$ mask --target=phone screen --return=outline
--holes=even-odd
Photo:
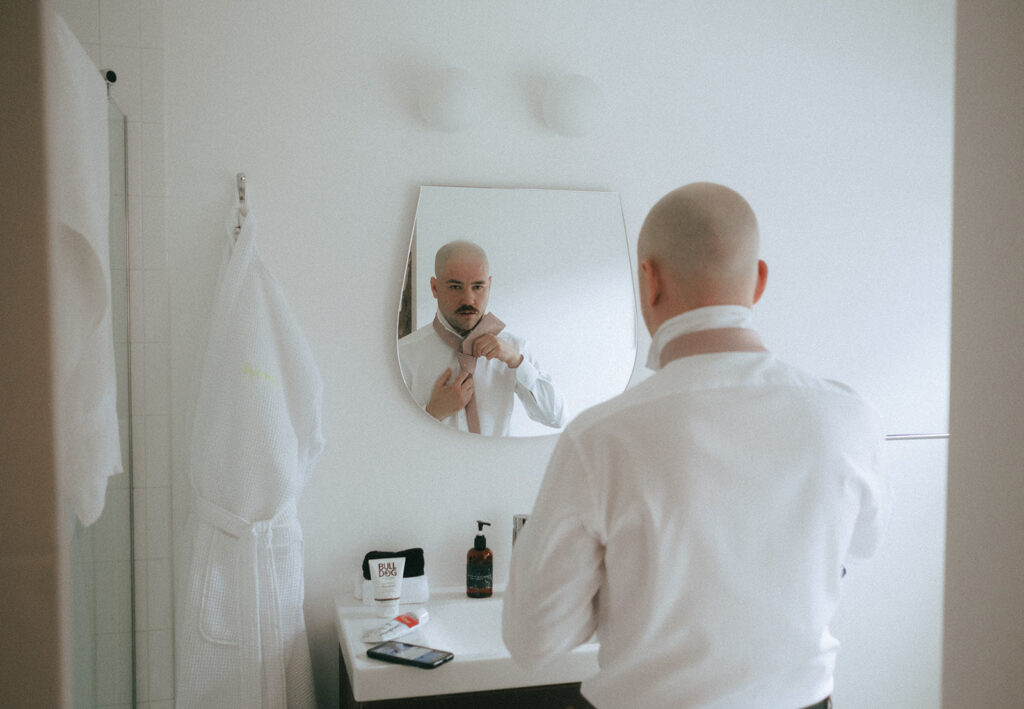
[[[391,641],[370,648],[367,652],[368,656],[377,659],[422,667],[431,668],[453,659],[454,655],[450,652],[435,649],[401,642]]]

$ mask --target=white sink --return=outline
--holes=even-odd
[[[498,596],[482,599],[471,599],[462,594],[461,598],[440,599],[427,604],[431,619],[423,630],[433,643],[456,654],[457,657],[488,657],[506,653],[501,635],[502,596]]]
[[[355,699],[365,701],[578,682],[596,673],[598,644],[594,641],[583,645],[534,672],[525,672],[515,665],[503,643],[501,635],[502,596],[499,592],[487,599],[470,599],[462,590],[434,592],[425,606],[431,617],[424,627],[398,640],[454,652],[455,660],[430,671],[385,663],[367,658],[365,650],[371,645],[361,641],[362,632],[386,622],[374,616],[373,609],[362,605],[353,599],[339,598],[336,605],[338,636]],[[403,611],[416,606],[402,606]]]

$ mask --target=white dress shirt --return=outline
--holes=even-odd
[[[525,340],[504,330],[497,336],[513,344],[524,357],[518,368],[509,368],[502,360],[478,358],[473,378],[481,435],[508,436],[515,398],[521,402],[529,418],[556,429],[566,423],[564,402],[548,374],[542,371],[527,349]],[[453,378],[459,373],[460,368],[455,350],[443,341],[435,331],[431,322],[399,340],[398,346],[399,360],[404,380],[415,401],[423,408],[429,403],[435,383],[446,368],[451,368]],[[444,419],[441,423],[462,431],[469,431],[465,408]],[[437,315],[442,326],[459,336],[442,316]]]
[[[810,376],[765,352],[725,352],[684,356],[659,367],[659,356],[665,345],[684,333],[721,328],[750,328],[751,310],[737,306],[718,306],[685,313],[665,323],[653,337],[651,366],[659,372],[626,393],[586,411],[566,427],[555,449],[530,518],[513,551],[503,619],[504,640],[514,659],[525,668],[536,667],[598,634],[600,673],[583,683],[582,694],[598,708],[758,707],[795,709],[818,702],[831,693],[837,646],[827,627],[838,605],[844,564],[875,552],[887,518],[889,490],[879,473],[883,434],[877,413],[846,386]]]

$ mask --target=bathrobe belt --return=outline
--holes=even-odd
[[[292,536],[286,525],[297,519],[294,501],[286,506],[271,519],[251,522],[200,496],[195,496],[196,512],[199,517],[226,534],[237,539],[239,615],[239,646],[241,666],[240,691],[242,706],[254,707],[287,705],[284,649],[278,587],[273,550],[273,531],[275,527],[287,537]],[[270,598],[260,598],[260,577],[267,578]],[[267,695],[263,697],[264,679]]]

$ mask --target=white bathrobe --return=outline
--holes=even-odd
[[[310,707],[315,705],[310,659],[304,622],[302,536],[295,505],[322,447],[320,412],[323,385],[314,358],[286,303],[279,286],[260,258],[254,243],[256,224],[250,213],[226,258],[212,310],[208,339],[200,363],[190,451],[190,478],[195,492],[189,527],[192,538],[187,594],[178,629],[177,707],[209,708]]]

